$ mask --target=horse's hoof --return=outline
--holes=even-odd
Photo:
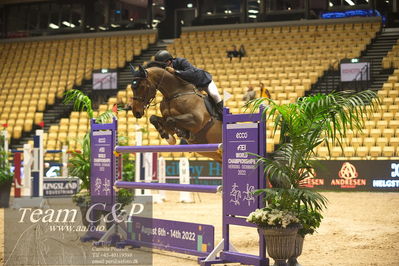
[[[175,145],[176,144],[176,140],[175,137],[174,137],[170,135],[168,135],[170,136],[166,139],[169,145]]]
[[[169,134],[166,132],[159,132],[161,137],[161,138],[166,139],[168,139],[169,138]]]

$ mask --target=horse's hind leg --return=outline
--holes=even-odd
[[[166,139],[169,144],[174,144],[176,143],[176,139],[173,137],[173,133],[174,134],[172,130],[166,126],[165,120],[161,117],[160,117],[153,115],[150,118],[150,122],[157,130],[162,138]]]

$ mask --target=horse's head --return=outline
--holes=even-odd
[[[148,77],[149,75],[147,71],[140,64],[138,70],[135,70],[132,65],[130,65],[133,76],[132,84],[131,85],[133,93],[133,97],[132,110],[133,114],[136,118],[140,118],[144,115],[145,109],[147,109],[151,102],[155,97],[156,93],[156,89],[154,88],[153,83]]]

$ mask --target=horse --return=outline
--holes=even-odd
[[[131,67],[133,75],[132,85],[133,95],[131,106],[133,114],[136,118],[141,118],[154,99],[158,90],[162,94],[163,98],[160,104],[160,109],[162,117],[154,115],[150,116],[150,122],[157,130],[162,138],[166,139],[172,145],[176,143],[175,135],[181,138],[186,139],[189,144],[197,144],[222,143],[222,122],[211,115],[208,111],[205,102],[205,96],[192,84],[180,78],[166,70],[164,64],[157,62],[151,62],[144,66],[139,65],[138,71]],[[223,160],[220,152],[202,152],[201,155],[211,158],[219,162]]]

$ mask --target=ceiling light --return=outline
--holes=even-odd
[[[249,11],[248,9],[248,13],[256,14],[259,13],[259,10],[255,10],[251,9]]]
[[[345,0],[349,5],[353,6],[356,4],[351,0]]]
[[[193,6],[193,4],[192,3],[188,3],[187,6],[187,8],[192,8]]]
[[[74,28],[75,26],[75,25],[69,22],[65,21],[63,21],[62,24],[68,27]]]
[[[55,29],[59,29],[59,26],[52,23],[50,23],[49,26],[50,28]]]

